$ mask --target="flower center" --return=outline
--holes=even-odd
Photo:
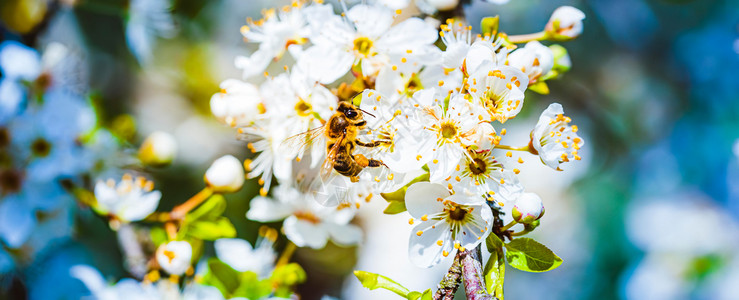
[[[303,220],[309,222],[313,224],[318,224],[321,222],[319,218],[312,213],[311,212],[303,211],[299,211],[294,213],[294,214],[298,219]]]
[[[442,137],[446,139],[450,139],[457,135],[457,131],[456,127],[454,124],[450,123],[443,123],[440,130]]]
[[[468,211],[463,208],[459,206],[452,206],[454,207],[450,208],[449,214],[449,218],[452,220],[456,221],[460,221],[464,220],[466,215],[467,215]]]
[[[372,40],[366,37],[359,37],[354,40],[354,50],[361,54],[365,57],[369,57],[371,48],[372,48],[373,44]]]
[[[22,184],[22,173],[11,170],[4,170],[0,172],[0,194],[5,195],[10,193],[14,193],[20,191]]]
[[[473,160],[469,162],[468,166],[470,171],[473,175],[477,175],[484,174],[486,173],[487,165],[485,161],[479,158],[474,158]]]
[[[51,152],[51,148],[52,146],[49,142],[42,138],[38,138],[32,142],[31,146],[31,150],[34,156],[41,157],[45,157]]]
[[[417,91],[423,89],[423,87],[420,79],[417,74],[413,74],[409,79],[405,87],[406,94],[410,97],[411,96]]]
[[[175,257],[175,253],[173,251],[165,250],[164,249],[163,254],[168,258],[170,265]]]
[[[296,104],[294,108],[299,116],[304,117],[308,116],[312,114],[312,105],[306,102],[302,99],[300,99]]]
[[[0,148],[2,148],[9,145],[11,140],[11,137],[9,131],[6,129],[8,128],[0,128]]]

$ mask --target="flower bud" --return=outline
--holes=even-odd
[[[557,44],[549,45],[549,49],[552,51],[554,58],[554,65],[552,69],[559,74],[566,72],[571,68],[571,60],[568,54],[567,49],[562,46]]]
[[[170,164],[175,158],[177,151],[177,144],[174,137],[170,134],[165,132],[158,131],[149,135],[144,141],[139,149],[138,157],[143,164],[156,167],[162,167]]]
[[[549,39],[556,41],[565,41],[573,39],[580,35],[583,29],[583,25],[582,21],[585,17],[585,14],[577,8],[570,6],[561,6],[554,11],[545,29]]]
[[[508,56],[508,64],[520,70],[528,76],[530,84],[538,81],[540,77],[546,76],[551,70],[554,64],[554,56],[551,50],[537,41],[533,41],[528,43],[527,43],[525,47],[517,49]]]
[[[245,177],[245,171],[240,161],[232,155],[226,155],[214,161],[212,165],[208,169],[205,174],[204,179],[207,185],[215,192],[224,192],[226,193],[238,191],[243,185]]]
[[[185,273],[190,266],[192,257],[192,247],[187,241],[172,241],[165,244],[160,245],[156,252],[156,260],[163,270],[172,275],[181,275]]]
[[[512,216],[515,221],[521,223],[530,223],[535,221],[541,218],[544,214],[544,207],[541,198],[537,195],[533,193],[524,193],[517,199],[516,203],[512,209]]]
[[[473,134],[474,142],[474,146],[476,151],[482,151],[491,150],[494,146],[495,134],[495,130],[490,123],[480,123],[475,127]]]

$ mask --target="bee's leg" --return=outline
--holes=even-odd
[[[354,154],[353,156],[354,160],[357,164],[363,168],[368,166],[369,164],[369,159],[368,159],[362,154]]]
[[[362,167],[374,167],[387,166],[380,160],[379,160],[368,158],[361,154],[356,154],[354,155],[353,155],[355,162],[361,166]]]
[[[367,167],[378,167],[383,166],[388,167],[380,160],[372,159],[368,159],[368,163]]]
[[[382,142],[380,141],[374,141],[369,143],[365,143],[358,140],[356,140],[356,144],[360,146],[369,148],[374,147],[376,147],[382,144]]]

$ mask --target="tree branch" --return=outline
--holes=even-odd
[[[461,258],[460,263],[464,280],[466,298],[469,300],[494,300],[496,298],[488,294],[486,290],[483,278],[483,271],[480,246],[479,244],[475,249],[467,250],[458,254]]]
[[[461,281],[461,277],[462,273],[460,261],[461,259],[461,254],[462,253],[458,252],[449,269],[439,284],[436,292],[433,296],[433,300],[453,300],[456,292]]]

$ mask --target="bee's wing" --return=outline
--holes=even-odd
[[[330,175],[333,169],[334,163],[336,160],[341,149],[341,146],[345,137],[341,136],[340,138],[335,141],[335,142],[326,154],[326,157],[320,171],[321,180],[325,181]]]
[[[281,150],[283,150],[283,153],[297,153],[297,157],[302,157],[304,152],[312,146],[319,139],[325,136],[325,126],[320,126],[302,133],[291,136],[284,140],[280,145]]]

